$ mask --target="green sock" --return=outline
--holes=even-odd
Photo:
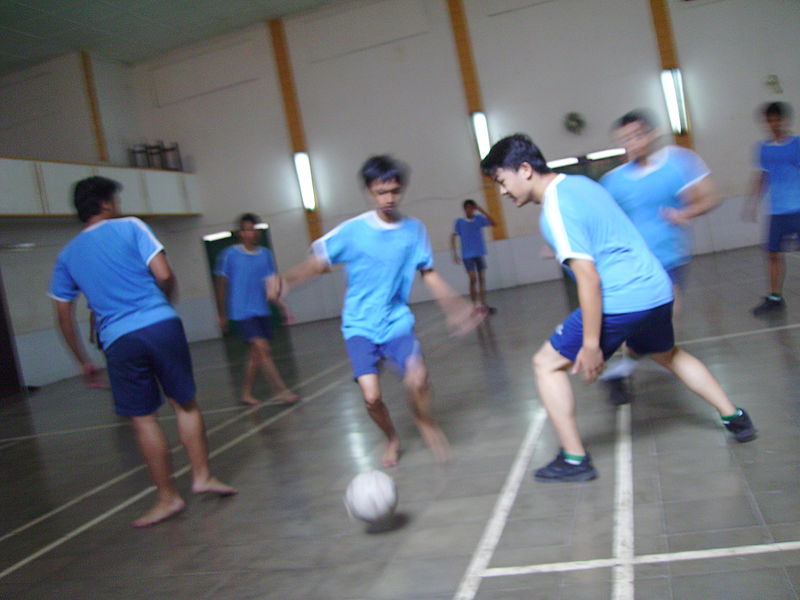
[[[582,463],[586,455],[575,455],[564,452],[564,456],[565,460],[568,464],[577,465]]]
[[[726,423],[729,422],[735,418],[740,416],[742,413],[741,409],[737,408],[736,412],[730,415],[721,417],[722,421]]]

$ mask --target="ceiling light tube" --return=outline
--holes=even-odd
[[[662,70],[661,75],[661,83],[669,118],[671,128],[673,133],[681,135],[688,133],[688,121],[681,73],[678,68]]]
[[[488,127],[488,123],[485,114],[482,112],[475,112],[470,115],[472,124],[473,131],[478,149],[479,156],[482,160],[487,155],[491,147],[490,137]]]
[[[598,160],[608,158],[625,154],[625,148],[612,148],[608,149],[589,153],[585,156],[589,160]]]
[[[231,232],[227,231],[224,231],[203,236],[203,240],[209,242],[215,241],[228,238],[232,236]]]
[[[309,155],[305,152],[298,152],[293,155],[297,178],[299,183],[303,205],[306,210],[312,211],[316,209],[316,196],[312,176]]]
[[[552,169],[577,164],[580,160],[576,157],[569,157],[567,158],[558,159],[551,161],[547,162],[547,166]]]

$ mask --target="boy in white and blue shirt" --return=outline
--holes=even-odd
[[[236,234],[241,242],[222,250],[217,259],[214,272],[219,327],[223,332],[227,331],[229,320],[234,321],[238,332],[249,345],[248,359],[246,363],[241,399],[244,404],[255,405],[260,402],[253,395],[253,386],[256,372],[261,369],[279,401],[289,403],[295,402],[299,397],[287,388],[273,360],[270,342],[272,338],[271,321],[271,311],[268,300],[268,288],[275,280],[277,273],[273,256],[269,249],[260,245],[258,240],[264,233],[259,227],[261,219],[252,213],[245,213],[236,221]]]
[[[748,204],[745,208],[745,216],[754,221],[761,196],[767,196],[768,206],[765,211],[769,216],[767,240],[765,247],[768,259],[770,293],[752,312],[757,316],[779,311],[786,307],[782,292],[785,269],[784,253],[787,249],[787,243],[792,237],[796,248],[800,239],[800,137],[789,134],[793,110],[789,104],[782,102],[773,102],[764,107],[763,116],[771,138],[759,143],[756,150],[756,163],[758,170]]]
[[[162,389],[178,415],[180,437],[190,458],[193,477],[192,492],[231,495],[237,491],[210,475],[203,419],[195,399],[196,391],[188,345],[181,321],[170,302],[176,283],[161,244],[146,225],[138,218],[119,218],[119,183],[102,177],[91,177],[78,182],[74,189],[74,203],[80,220],[88,226],[59,253],[48,294],[53,298],[60,331],[88,383],[93,383],[98,369],[89,359],[80,341],[74,315],[74,304],[79,294],[84,293],[95,316],[98,338],[105,354],[116,413],[130,419],[141,451],[157,490],[157,500],[153,507],[132,524],[137,527],[151,526],[175,515],[186,507],[176,488],[171,471],[169,446],[155,415],[162,403]]]
[[[491,216],[472,199],[467,199],[462,204],[465,216],[455,220],[450,242],[454,262],[463,264],[469,278],[469,288],[471,300],[476,307],[491,314],[497,311],[486,304],[485,280],[484,273],[486,266],[484,258],[487,253],[483,233],[483,227],[494,227],[495,223]],[[456,239],[460,241],[460,258],[457,248]]]
[[[585,177],[558,175],[550,170],[541,152],[528,136],[516,133],[495,144],[481,163],[484,173],[500,185],[501,191],[520,207],[531,202],[542,205],[539,227],[562,265],[567,266],[576,279],[580,305],[555,331],[533,358],[540,396],[561,443],[561,449],[553,461],[535,472],[537,481],[588,481],[597,475],[580,437],[575,420],[575,400],[567,374],[580,372],[589,384],[602,372],[605,361],[624,341],[633,352],[646,354],[673,372],[719,411],[727,428],[741,442],[752,440],[757,433],[746,413],[732,404],[714,377],[701,362],[675,345],[672,324],[672,287],[669,277],[634,226],[603,187]]]
[[[449,325],[461,332],[471,329],[480,321],[480,315],[433,270],[433,255],[425,226],[419,220],[400,214],[399,206],[407,181],[407,170],[403,164],[389,156],[382,155],[369,158],[361,168],[360,175],[374,209],[344,222],[313,243],[311,257],[288,272],[281,280],[274,297],[282,297],[301,282],[325,271],[333,264],[345,264],[347,287],[342,315],[342,332],[353,369],[354,378],[361,390],[369,415],[386,436],[386,443],[382,458],[382,466],[395,466],[399,457],[400,442],[387,408],[383,402],[379,379],[381,362],[388,360],[406,386],[416,423],[425,441],[439,461],[449,457],[449,446],[446,438],[430,413],[430,388],[421,347],[414,332],[414,316],[407,304],[414,279],[419,274],[433,296],[445,311]]]

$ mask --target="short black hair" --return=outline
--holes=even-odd
[[[469,206],[477,207],[477,203],[472,199],[467,199],[462,203],[463,208],[467,208]]]
[[[73,202],[76,209],[78,218],[82,222],[87,222],[91,217],[100,213],[102,204],[113,200],[113,196],[122,190],[122,185],[117,181],[107,178],[99,176],[94,176],[78,181],[73,188]]]
[[[763,116],[766,118],[772,116],[776,116],[782,119],[791,119],[793,115],[793,111],[791,105],[785,102],[778,101],[765,104],[763,108]]]
[[[547,163],[541,151],[527,134],[518,133],[506,137],[494,144],[489,152],[480,163],[482,171],[487,177],[492,177],[498,169],[505,168],[516,170],[524,163],[530,164],[534,171],[540,174],[547,174],[552,172]]]
[[[389,155],[377,155],[371,157],[365,161],[360,170],[360,176],[364,186],[368,188],[375,181],[385,182],[396,180],[400,186],[405,187],[408,179],[409,168],[405,164]]]
[[[234,223],[236,231],[240,231],[244,222],[251,222],[254,226],[259,224],[262,222],[259,216],[253,213],[243,213]]]
[[[616,130],[633,123],[640,123],[650,130],[655,129],[654,120],[651,113],[644,109],[636,109],[626,113],[612,123],[612,130]]]

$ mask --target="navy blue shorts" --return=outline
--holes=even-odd
[[[667,273],[673,285],[679,289],[684,291],[689,269],[689,264],[686,263],[667,270]]]
[[[185,333],[180,319],[174,318],[153,324],[126,334],[117,339],[105,350],[109,380],[111,385],[116,413],[125,416],[140,416],[153,414],[163,402],[159,383],[165,395],[182,404],[192,400],[197,393],[193,376],[191,358]]]
[[[355,379],[367,374],[378,374],[381,361],[388,359],[393,365],[399,377],[404,378],[409,359],[413,357],[422,357],[421,345],[412,332],[399,337],[382,344],[377,344],[362,336],[354,336],[346,339],[345,343],[351,362]]]
[[[606,360],[625,342],[633,352],[640,355],[665,352],[673,348],[675,344],[672,320],[672,310],[673,302],[643,311],[619,314],[604,314],[602,320],[600,345]],[[560,354],[574,362],[583,344],[583,329],[581,309],[577,309],[558,327],[550,338],[550,342]]]
[[[484,260],[482,256],[477,256],[479,257],[463,258],[462,261],[464,266],[467,271],[482,271],[486,269]]]
[[[795,213],[771,215],[770,220],[768,233],[767,250],[771,252],[782,252],[786,250],[786,245],[787,238],[796,236],[800,239],[800,212]]]
[[[267,316],[257,316],[241,320],[234,321],[238,332],[243,339],[249,342],[254,338],[259,338],[272,339],[272,328],[271,317]]]

